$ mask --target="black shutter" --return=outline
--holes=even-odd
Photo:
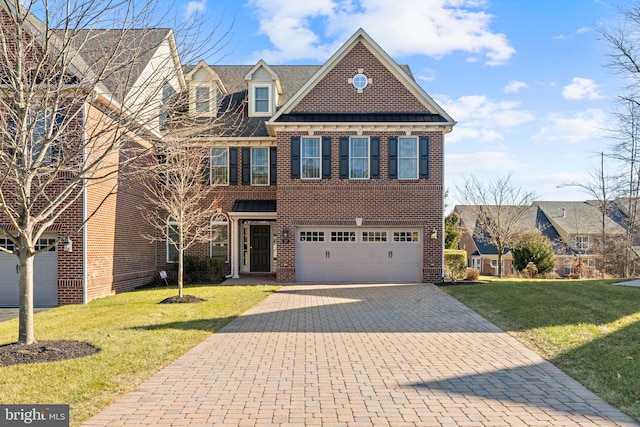
[[[371,174],[370,178],[375,179],[380,179],[380,137],[370,137],[370,168]]]
[[[229,185],[238,185],[238,149],[234,147],[229,149]]]
[[[429,137],[420,137],[419,140],[419,178],[429,178]]]
[[[211,183],[210,175],[211,167],[210,168],[211,162],[211,152],[209,152],[209,155],[205,155],[203,159],[202,160],[202,183],[205,185],[210,185]]]
[[[242,185],[250,185],[251,181],[250,176],[250,168],[251,162],[250,153],[251,149],[248,147],[242,147]]]
[[[345,179],[349,177],[349,137],[341,137],[340,140],[339,152],[340,158],[340,170],[339,175],[340,179]]]
[[[388,161],[389,179],[397,179],[398,175],[398,137],[389,137],[388,142]]]
[[[270,163],[270,185],[276,185],[277,183],[277,147],[270,147],[269,159]]]
[[[300,179],[300,169],[301,141],[301,137],[291,137],[290,175],[291,179]]]
[[[331,137],[322,137],[322,179],[330,179],[332,174],[331,175],[332,167],[331,162],[332,158],[332,154]]]

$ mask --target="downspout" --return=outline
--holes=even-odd
[[[83,304],[88,304],[88,256],[87,251],[88,247],[87,238],[88,234],[87,229],[87,193],[86,182],[84,179],[82,185],[83,186],[82,193],[83,191],[82,204],[82,219],[83,223],[82,232],[82,272],[83,294]],[[83,166],[87,160],[86,155],[86,144],[87,140],[86,133],[86,118],[87,112],[86,103],[84,103],[82,109],[83,107],[82,119],[83,123],[82,130],[83,128],[82,137],[82,146]]]

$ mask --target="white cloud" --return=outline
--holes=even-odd
[[[562,94],[565,99],[572,100],[594,100],[604,98],[598,91],[599,87],[593,80],[584,78],[574,77],[571,83],[563,88]]]
[[[586,111],[577,113],[573,115],[568,115],[560,113],[553,113],[548,115],[547,120],[549,124],[541,129],[533,138],[533,142],[559,142],[573,144],[585,141],[602,138],[606,124],[606,114],[603,110],[597,109],[591,109]]]
[[[513,80],[510,80],[507,85],[504,89],[504,93],[510,94],[511,93],[517,93],[522,89],[529,88],[529,85],[525,82]]]
[[[206,9],[206,0],[199,1],[190,1],[185,5],[184,10],[184,20],[188,20],[194,15],[203,13]]]
[[[508,153],[500,151],[483,151],[477,152],[461,154],[453,154],[445,155],[445,168],[447,174],[474,174],[486,172],[500,172],[516,170],[527,168],[527,164],[514,158]]]
[[[464,96],[455,100],[447,99],[439,103],[458,123],[451,134],[447,136],[447,142],[453,143],[461,141],[475,140],[481,142],[493,142],[503,139],[501,131],[508,128],[512,128],[534,120],[535,116],[531,113],[520,109],[520,102],[514,101],[492,101],[487,96]]]
[[[255,8],[260,24],[260,32],[268,36],[274,48],[256,53],[268,62],[285,62],[291,59],[311,58],[324,61],[348,37],[359,28],[364,28],[391,56],[398,56],[418,54],[440,57],[456,51],[466,52],[473,59],[483,58],[488,65],[505,63],[516,52],[504,34],[490,30],[492,16],[484,11],[488,2],[476,0],[406,0],[393,2],[386,0],[325,0],[303,1],[277,0],[250,0],[250,5]]]

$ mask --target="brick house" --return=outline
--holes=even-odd
[[[208,182],[219,187],[219,207],[211,216],[212,242],[189,251],[191,255],[224,257],[229,278],[250,274],[271,274],[280,282],[434,282],[442,278],[443,242],[443,185],[444,137],[456,123],[417,83],[408,67],[399,65],[361,29],[321,66],[270,65],[261,60],[256,65],[180,65],[171,29],[144,30],[145,55],[131,59],[128,83],[108,80],[93,104],[85,105],[84,133],[92,133],[116,100],[126,104],[129,95],[150,110],[145,127],[149,138],[164,138],[162,106],[176,92],[187,100],[191,139],[211,147]],[[111,182],[85,188],[75,207],[48,231],[51,239],[61,238],[86,220],[87,224],[71,236],[74,249],[65,251],[64,241],[36,258],[36,306],[81,303],[146,284],[173,260],[173,247],[150,244],[139,235],[148,228],[138,209],[146,203],[140,188],[132,187],[117,193],[90,216],[86,216],[102,201],[101,195],[121,179],[116,175]],[[0,253],[0,306],[15,305],[15,256]],[[218,118],[223,110],[237,113],[221,132],[198,132],[208,120]],[[99,49],[85,53],[83,59],[92,65],[100,62]],[[94,40],[107,40],[113,35],[106,31]],[[9,240],[0,235],[0,244],[10,246]]]
[[[408,68],[399,66],[362,30],[358,30],[323,66],[276,66],[260,61],[252,66],[208,65],[202,62],[192,67],[184,67],[191,114],[215,115],[216,106],[234,102],[244,105],[244,117],[238,133],[210,138],[205,142],[212,145],[210,181],[220,185],[219,212],[211,218],[220,240],[191,253],[202,255],[221,255],[226,258],[230,277],[254,273],[272,273],[278,281],[363,282],[419,282],[440,280],[442,275],[443,199],[443,160],[444,134],[452,130],[454,122],[415,81]],[[171,260],[171,248],[167,248],[167,261]]]

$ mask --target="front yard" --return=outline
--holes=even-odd
[[[444,290],[519,340],[578,381],[612,404],[636,419],[640,421],[640,287],[614,286],[615,280],[567,280],[551,281],[491,280],[484,284],[445,286]]]
[[[86,305],[65,306],[35,315],[36,339],[41,340],[74,340],[86,342],[100,348],[100,352],[93,356],[56,362],[16,365],[0,367],[0,400],[3,404],[22,403],[55,404],[70,404],[71,425],[77,425],[109,404],[119,395],[132,389],[159,369],[175,359],[276,290],[277,286],[196,286],[185,288],[185,294],[195,295],[207,301],[194,304],[157,304],[162,300],[177,293],[176,288],[163,288],[125,293],[94,301]],[[16,341],[18,328],[17,320],[0,323],[0,345]]]

